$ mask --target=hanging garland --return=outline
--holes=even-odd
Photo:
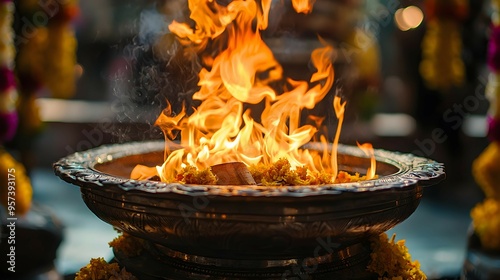
[[[17,95],[13,66],[15,51],[13,43],[12,20],[12,16],[14,9],[13,3],[8,1],[0,2],[0,29],[1,31],[0,48],[0,119],[1,123],[0,128],[0,137],[2,142],[12,139],[15,133],[18,121],[16,109]]]
[[[54,98],[67,98],[72,96],[75,91],[75,82],[76,48],[77,44],[72,25],[73,19],[78,15],[79,11],[76,0],[70,0],[61,5],[61,9],[54,17],[50,19],[47,27],[48,31],[46,55],[46,66],[44,78],[47,88],[49,88]]]
[[[33,29],[29,37],[22,41],[20,45],[16,63],[16,71],[20,84],[20,94],[19,115],[21,119],[20,134],[26,138],[35,134],[40,130],[42,125],[35,100],[38,93],[43,89],[47,89],[51,96],[57,98],[69,98],[75,93],[75,82],[76,48],[77,44],[72,25],[73,19],[80,13],[76,0],[69,0],[62,3],[55,0],[49,3],[45,3],[46,6],[54,7],[54,13],[48,12],[44,15],[48,18],[46,25],[37,26],[33,24]],[[20,1],[21,17],[32,18],[41,8],[38,1]]]
[[[17,93],[15,76],[13,71],[15,51],[13,37],[12,24],[14,9],[14,4],[10,1],[0,1],[0,87],[0,193],[0,203],[7,211],[7,215],[11,216],[24,215],[29,209],[31,204],[32,194],[32,188],[28,177],[25,173],[24,167],[13,158],[1,145],[3,143],[12,139],[15,135],[18,124],[18,115],[16,109],[18,98]],[[15,207],[9,209],[9,202],[15,201]]]
[[[492,0],[492,6],[493,10],[492,19],[492,24],[488,49],[487,65],[491,71],[486,89],[486,95],[490,103],[487,119],[488,131],[488,138],[491,142],[488,146],[473,163],[473,174],[477,183],[485,193],[486,199],[474,207],[471,212],[474,229],[480,240],[484,249],[500,251],[500,166],[499,162],[500,154],[500,0]]]
[[[75,80],[74,69],[76,62],[76,41],[71,23],[78,13],[77,0],[65,1],[62,5],[57,1],[43,3],[59,8],[52,14],[44,14],[48,18],[46,26],[37,26],[30,23],[30,34],[20,34],[23,38],[19,42],[19,47],[17,57],[14,45],[14,33],[12,29],[14,10],[14,2],[7,0],[0,0],[0,136],[0,202],[8,211],[8,199],[14,195],[12,191],[15,191],[16,205],[14,215],[22,215],[29,210],[32,198],[32,187],[23,165],[15,160],[1,145],[6,142],[10,141],[17,135],[16,144],[21,146],[21,154],[26,144],[32,141],[32,136],[41,129],[41,122],[35,100],[36,94],[44,87],[48,89],[54,97],[63,98],[71,97],[75,90]],[[40,11],[39,0],[18,1],[22,18],[34,18],[34,14]],[[15,187],[9,188],[11,179],[15,177]],[[23,28],[29,23],[24,22]]]
[[[462,47],[462,43],[460,31],[460,24],[468,16],[468,4],[467,0],[429,0],[425,1],[427,21],[427,29],[422,44],[422,60],[420,66],[420,73],[428,88],[443,91],[448,91],[451,87],[462,85],[465,77],[465,67],[461,57]]]

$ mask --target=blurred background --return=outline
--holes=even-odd
[[[312,14],[305,16],[290,14],[281,1],[273,1],[271,28],[263,34],[288,76],[300,78],[310,69],[308,54],[318,35],[334,45],[336,50],[334,89],[348,101],[346,118],[341,137],[341,143],[371,142],[375,148],[414,153],[445,163],[447,179],[439,184],[425,189],[421,205],[411,217],[392,230],[397,239],[405,239],[413,259],[419,260],[430,279],[457,279],[464,261],[471,208],[484,197],[471,175],[471,163],[488,144],[485,117],[489,104],[484,95],[488,72],[486,55],[491,13],[489,1],[443,1],[449,10],[430,9],[435,1],[379,0],[317,0]],[[79,10],[67,25],[73,32],[76,44],[73,53],[76,64],[71,70],[76,85],[72,91],[61,95],[29,77],[36,65],[36,57],[29,57],[17,62],[28,74],[20,77],[20,94],[22,102],[30,101],[27,111],[19,109],[21,123],[15,138],[3,146],[25,167],[33,188],[33,208],[27,216],[27,226],[41,232],[49,228],[48,238],[31,242],[54,242],[45,252],[56,250],[53,256],[44,256],[42,252],[31,252],[27,262],[33,263],[38,253],[42,254],[40,264],[32,274],[55,279],[74,274],[93,257],[113,258],[108,243],[118,234],[88,210],[81,199],[78,187],[63,182],[53,174],[52,163],[69,154],[106,144],[164,138],[161,131],[152,125],[169,99],[175,111],[195,93],[199,64],[178,55],[178,45],[168,32],[167,24],[173,20],[185,18],[183,1],[86,0],[75,3]],[[44,21],[40,13],[52,14],[59,2],[53,1],[51,6],[42,1],[25,8],[23,1],[15,1],[17,11],[14,21],[15,33],[32,41],[29,24],[38,29]],[[17,46],[19,53],[35,54],[41,45],[20,42]],[[50,47],[56,60],[73,54]],[[336,127],[335,115],[329,112],[325,123],[330,127]],[[331,96],[316,108],[317,112],[331,111],[323,104],[331,104]],[[51,72],[51,68],[41,68],[40,72]]]

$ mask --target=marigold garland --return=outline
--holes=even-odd
[[[491,72],[486,89],[486,95],[490,102],[490,108],[488,112],[487,122],[488,126],[488,137],[491,142],[487,148],[480,154],[473,164],[472,172],[476,181],[486,195],[486,199],[474,207],[471,211],[471,215],[475,232],[480,239],[482,247],[488,250],[493,250],[500,251],[500,166],[499,162],[500,154],[500,50],[500,0],[493,0],[491,3],[493,8],[492,21],[492,30],[488,47],[488,59],[487,63]]]
[[[492,198],[500,200],[500,166],[499,162],[500,150],[500,142],[496,141],[490,144],[476,159],[473,163],[472,170],[474,177],[476,181],[482,189],[485,194],[487,198]]]
[[[7,209],[9,215],[22,215],[29,211],[32,198],[32,187],[23,165],[16,161],[1,145],[4,141],[10,141],[14,136],[16,132],[18,124],[18,115],[16,109],[18,99],[15,76],[13,71],[15,53],[12,24],[14,9],[14,4],[10,1],[0,1],[0,80],[0,185],[0,204]],[[9,198],[15,198],[15,211],[9,211],[8,206]]]
[[[13,21],[14,6],[12,2],[8,1],[0,2],[0,53],[0,143],[11,140],[15,134],[18,122],[16,108],[17,98],[17,93],[15,79],[13,71],[15,50],[13,42],[12,19]]]
[[[46,14],[50,18],[47,26],[33,27],[28,37],[19,42],[19,52],[17,57],[16,72],[19,82],[20,98],[16,86],[16,76],[14,72],[14,59],[15,55],[14,34],[12,27],[14,8],[12,1],[5,0],[0,2],[0,143],[11,141],[16,132],[29,138],[41,128],[41,123],[35,101],[35,96],[37,92],[43,85],[47,86],[55,97],[69,97],[74,91],[75,84],[74,67],[76,62],[75,55],[76,42],[71,26],[71,20],[78,14],[77,0],[66,1],[62,4],[56,1],[51,4],[59,8],[52,14]],[[4,149],[0,149],[0,165],[3,170],[15,170],[16,186],[16,215],[21,215],[27,212],[31,203],[32,195],[32,187],[23,165],[19,163],[9,154]],[[0,176],[2,184],[0,188],[0,204],[7,205],[8,183],[8,173],[4,172]],[[21,12],[28,13],[41,9],[38,1],[20,1],[19,5]]]
[[[47,1],[44,5],[53,9],[42,10],[39,1],[29,1],[21,1],[20,5],[21,15],[27,18],[33,18],[34,13],[44,12],[48,19],[46,25],[39,25],[32,24],[32,30],[28,36],[19,41],[19,52],[17,59],[16,71],[20,81],[21,100],[20,105],[26,114],[19,114],[22,117],[20,131],[24,136],[30,137],[41,129],[41,124],[35,103],[33,101],[38,92],[43,88],[47,88],[53,97],[60,98],[69,98],[75,93],[75,83],[76,47],[77,43],[72,25],[72,21],[78,14],[77,0],[59,1]]]
[[[17,66],[17,71],[21,81],[23,91],[28,91],[28,94],[32,94],[43,87],[47,87],[53,96],[58,98],[69,97],[74,93],[75,82],[74,67],[76,63],[76,42],[72,26],[72,21],[78,14],[77,0],[59,1],[51,0],[44,2],[44,7],[51,7],[54,9],[43,9],[40,5],[39,1],[29,0],[27,1],[21,1],[19,5],[22,17],[30,18],[34,18],[33,14],[43,12],[47,20],[44,25],[38,25],[33,22],[25,23],[30,25],[32,30],[28,36],[25,34],[19,34],[24,39],[19,41],[19,50]]]
[[[463,84],[465,73],[465,67],[461,57],[462,45],[460,31],[460,23],[467,17],[468,11],[468,2],[465,0],[426,0],[427,22],[427,29],[422,44],[422,54],[423,58],[420,65],[420,73],[426,84],[429,88],[447,92],[452,86],[459,86]]]
[[[44,61],[46,55],[44,50],[47,48],[48,29],[44,27],[38,27],[33,33],[32,37],[21,46],[16,61],[16,70],[20,83],[20,101],[18,107],[20,121],[19,134],[25,137],[31,137],[39,132],[42,128],[42,122],[38,113],[39,109],[34,101],[38,93],[43,86],[44,82],[43,78],[45,70]]]
[[[72,96],[75,91],[75,80],[76,48],[77,44],[72,25],[72,19],[78,15],[78,7],[75,0],[66,1],[61,5],[60,10],[49,22],[48,27],[48,32],[46,56],[46,66],[44,79],[53,96],[57,98],[67,98]]]

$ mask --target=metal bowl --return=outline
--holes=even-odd
[[[105,146],[67,156],[54,164],[55,174],[65,181],[80,187],[83,199],[91,211],[102,220],[134,236],[145,239],[163,254],[200,263],[218,265],[225,260],[239,260],[241,266],[272,266],[272,260],[284,260],[322,256],[365,241],[368,237],[387,231],[410,216],[418,206],[423,193],[423,187],[437,183],[445,177],[443,165],[432,160],[412,155],[375,149],[378,179],[353,183],[312,186],[281,187],[200,185],[131,180],[127,178],[136,164],[159,165],[163,162],[164,141],[128,143]],[[338,150],[340,170],[363,173],[369,165],[369,160],[358,147],[341,145]],[[311,144],[310,149],[316,148],[315,144]]]

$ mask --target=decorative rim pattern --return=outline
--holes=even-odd
[[[168,183],[146,180],[135,180],[119,177],[101,172],[95,169],[96,165],[110,162],[119,158],[130,156],[163,151],[165,143],[161,141],[151,141],[147,142],[133,142],[121,144],[104,145],[87,151],[74,153],[57,161],[53,166],[55,174],[65,181],[86,188],[117,187],[126,191],[136,190],[151,193],[173,193],[182,195],[199,196],[207,195],[216,196],[246,196],[299,197],[340,194],[344,192],[366,192],[403,187],[416,184],[423,186],[429,186],[437,183],[445,178],[444,165],[433,160],[413,155],[379,149],[375,149],[376,160],[396,167],[399,171],[386,176],[382,176],[377,179],[349,183],[314,186],[291,186],[279,187],[257,186],[194,185],[175,183]],[[366,158],[363,152],[357,147],[339,144],[338,153],[362,158]],[[307,148],[315,148],[315,142]]]

